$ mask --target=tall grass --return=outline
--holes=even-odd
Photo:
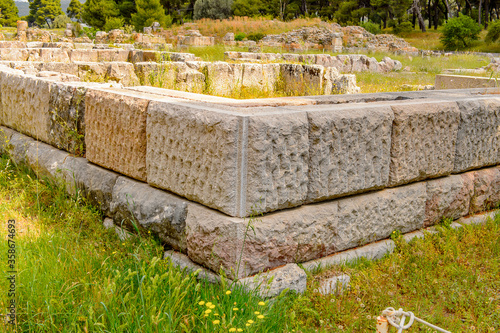
[[[17,229],[16,245],[17,257],[17,327],[13,328],[2,320],[0,324],[0,332],[226,332],[231,329],[258,332],[274,332],[287,330],[287,325],[282,316],[287,307],[286,298],[281,297],[274,303],[265,302],[254,294],[229,285],[225,282],[220,285],[214,285],[197,280],[194,274],[189,274],[171,266],[167,260],[160,260],[164,250],[155,240],[135,237],[123,242],[114,233],[103,228],[100,214],[77,197],[69,198],[62,188],[45,179],[37,179],[35,174],[23,167],[14,165],[3,155],[0,159],[0,218],[2,222],[0,230],[1,239],[2,267],[7,263],[6,221],[15,218]],[[0,282],[0,313],[5,313],[7,308],[7,280],[4,273]]]

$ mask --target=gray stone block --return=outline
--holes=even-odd
[[[260,297],[267,298],[276,297],[286,290],[301,293],[305,292],[307,285],[307,276],[303,269],[302,269],[295,264],[288,264],[282,267],[254,276],[245,278],[238,281],[239,284],[249,291],[257,291]]]
[[[391,105],[395,116],[393,124],[391,145],[391,160],[389,182],[391,186],[399,185],[416,181],[450,174],[453,170],[455,158],[456,143],[460,114],[458,107],[454,102],[411,102]]]
[[[500,167],[495,167],[474,171],[474,193],[471,200],[470,213],[474,213],[481,212],[495,208],[497,208],[500,204]]]
[[[237,196],[242,192],[237,169],[241,167],[240,145],[241,137],[242,119],[233,115],[205,108],[199,108],[180,103],[151,101],[148,109],[147,128],[147,180],[151,185],[171,191],[189,199],[219,210],[233,216],[238,214],[241,201]]]
[[[460,124],[458,129],[454,169],[453,171],[457,173],[472,169],[496,164],[500,162],[500,133],[498,129],[500,126],[500,101],[495,99],[468,99],[470,100],[458,101],[457,103],[460,109]]]
[[[16,132],[6,127],[0,126],[0,153],[8,153],[9,149],[11,146],[10,142],[12,135]]]
[[[309,180],[307,201],[321,201],[337,197],[385,187],[388,183],[390,158],[391,136],[393,113],[389,106],[348,106],[326,110],[308,112],[309,126]]]
[[[465,173],[467,174],[454,175],[433,180],[426,181],[427,194],[426,205],[426,215],[424,223],[425,227],[433,225],[439,222],[444,218],[450,218],[454,220],[469,214],[469,209],[471,198],[474,193],[474,177],[473,173]]]
[[[350,276],[345,274],[341,274],[341,275],[328,278],[321,281],[317,289],[320,294],[325,295],[333,294],[339,296],[337,295],[343,294],[343,292],[349,289]]]
[[[207,269],[191,261],[187,255],[171,250],[165,252],[164,259],[168,259],[172,264],[182,270],[186,269],[188,272],[192,273],[197,272],[197,278],[201,280],[205,280],[211,283],[220,283],[221,277]]]
[[[185,231],[187,210],[187,201],[163,191],[153,188],[146,184],[124,177],[119,177],[116,182],[113,188],[112,200],[110,204],[110,212],[116,225],[123,226],[134,229],[145,230],[157,235],[165,243],[177,250],[186,251]]]

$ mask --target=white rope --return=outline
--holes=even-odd
[[[381,316],[386,318],[389,324],[394,327],[399,331],[396,332],[400,333],[404,330],[406,330],[412,326],[415,321],[419,322],[432,328],[440,332],[447,333],[451,333],[451,332],[443,329],[427,322],[417,317],[411,312],[405,312],[401,307],[398,311],[391,307],[389,307],[382,311]],[[396,322],[397,318],[401,318],[398,325]],[[409,321],[406,325],[405,322],[406,318],[409,318]]]

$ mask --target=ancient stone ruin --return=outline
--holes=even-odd
[[[165,244],[211,272],[223,270],[230,279],[242,278],[283,265],[297,263],[321,263],[321,258],[368,243],[385,239],[395,230],[407,233],[437,223],[443,218],[457,218],[492,208],[500,202],[500,152],[499,148],[500,104],[496,89],[458,90],[350,95],[291,97],[240,101],[146,86],[120,87],[88,82],[64,82],[56,75],[33,75],[0,65],[0,121],[3,126],[0,146],[17,163],[26,163],[39,173],[64,181],[70,193],[76,188],[118,225],[128,225],[133,220],[143,230],[156,234]]]

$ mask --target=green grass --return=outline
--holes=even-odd
[[[18,278],[17,282],[18,332],[228,332],[230,328],[240,328],[245,332],[375,332],[375,317],[385,308],[390,306],[414,312],[417,316],[453,332],[499,332],[500,325],[500,216],[484,225],[474,225],[455,230],[442,226],[439,233],[406,243],[399,237],[394,237],[398,245],[395,252],[376,262],[361,260],[356,263],[319,270],[308,275],[308,290],[302,295],[287,295],[259,306],[260,298],[235,288],[228,296],[229,285],[212,285],[197,281],[195,277],[170,266],[169,262],[158,259],[164,250],[154,239],[133,237],[121,242],[114,233],[103,228],[101,215],[77,196],[68,197],[62,189],[46,179],[40,179],[25,167],[13,165],[4,155],[0,159],[0,217],[2,221],[0,249],[4,262],[7,251],[6,220],[15,218],[17,231],[16,242]],[[318,281],[342,272],[351,275],[351,289],[339,296],[322,296],[316,292]],[[0,314],[7,308],[7,281],[3,276],[0,285]],[[426,327],[416,325],[407,332],[427,332]],[[1,321],[0,332],[12,330]],[[255,310],[264,315],[264,319],[258,319]],[[247,327],[248,320],[255,321]]]
[[[24,168],[14,166],[3,155],[0,160],[0,217],[2,221],[0,250],[5,268],[7,249],[6,222],[10,219],[16,219],[17,278],[18,332],[226,332],[231,328],[241,328],[248,332],[273,332],[286,330],[286,323],[281,319],[285,304],[281,298],[277,302],[259,306],[260,298],[236,288],[228,296],[229,284],[213,285],[198,281],[195,277],[170,266],[169,261],[159,260],[164,250],[155,240],[135,237],[125,242],[119,240],[114,233],[103,229],[100,214],[91,207],[83,204],[81,198],[68,198],[63,189],[46,180],[40,179]],[[4,272],[0,285],[0,313],[4,313],[7,306],[7,280]],[[10,327],[1,321],[0,332],[9,331]],[[213,303],[213,308],[197,304],[202,301]],[[255,310],[260,312],[266,317],[258,319]],[[256,322],[247,327],[248,319]]]

